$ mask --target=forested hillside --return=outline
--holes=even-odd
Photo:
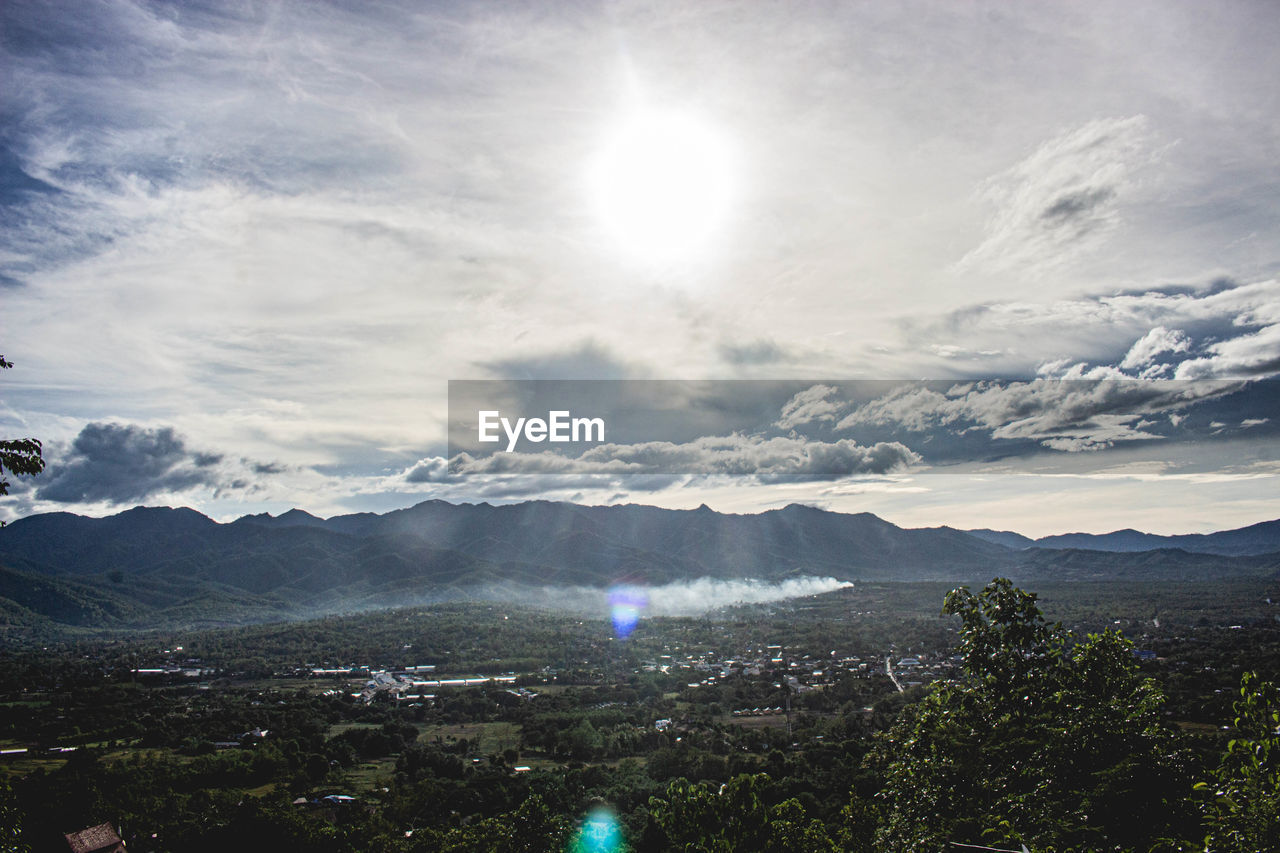
[[[190,509],[136,508],[102,519],[59,513],[26,517],[0,530],[0,605],[9,624],[48,629],[61,625],[119,627],[234,624],[455,599],[527,600],[532,594],[554,599],[556,589],[573,586],[655,585],[709,578],[776,582],[816,576],[845,581],[881,580],[980,583],[997,573],[1034,586],[1049,581],[1201,581],[1239,577],[1269,577],[1280,571],[1280,553],[1259,530],[1236,531],[1234,542],[1252,542],[1255,548],[1229,554],[1192,552],[1177,548],[1119,551],[1024,547],[1005,536],[943,528],[904,529],[866,513],[844,514],[798,505],[750,515],[721,514],[706,508],[684,511],[633,505],[597,507],[541,501],[498,506],[430,501],[405,510],[319,519],[297,509],[277,517],[256,515],[222,525]]]

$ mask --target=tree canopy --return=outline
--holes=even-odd
[[[885,812],[878,836],[879,850],[939,849],[949,842],[1028,847],[1040,851],[1151,849],[1162,838],[1181,834],[1179,803],[1184,802],[1190,778],[1162,716],[1163,697],[1156,684],[1138,671],[1129,641],[1110,631],[1080,639],[1043,619],[1034,596],[998,578],[976,595],[961,587],[948,595],[942,612],[960,616],[963,678],[943,685],[906,710],[878,745],[875,755],[886,780],[880,795]]]
[[[22,475],[36,475],[44,469],[44,461],[42,455],[42,444],[38,439],[30,438],[0,439],[0,496],[8,494],[10,484],[5,474]],[[14,364],[0,355],[0,369],[11,369]],[[5,523],[0,520],[0,527]]]
[[[1260,680],[1255,673],[1247,672],[1243,676],[1239,699],[1235,704],[1234,726],[1237,736],[1231,740],[1211,781],[1198,783],[1195,787],[1210,797],[1204,808],[1206,828],[1205,850],[1211,853],[1272,853],[1280,850],[1280,692],[1274,684]]]

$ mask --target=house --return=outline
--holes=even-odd
[[[125,853],[125,845],[110,823],[104,823],[78,832],[66,834],[65,837],[71,853]]]
[[[322,798],[323,802],[331,805],[340,806],[348,806],[356,803],[356,798],[348,795],[339,795],[335,794],[326,796]]]

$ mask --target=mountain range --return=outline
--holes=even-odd
[[[275,516],[261,513],[221,524],[191,509],[139,507],[100,519],[59,512],[26,517],[0,529],[0,624],[105,626],[245,622],[468,596],[483,590],[662,583],[699,578],[781,580],[812,576],[849,580],[936,580],[979,583],[1001,574],[1019,581],[1200,580],[1238,576],[1271,576],[1280,571],[1280,520],[1207,535],[1157,536],[1127,530],[1103,535],[1069,534],[1034,540],[1007,531],[899,527],[869,513],[843,514],[801,505],[744,515],[632,505],[597,507],[542,501],[497,506],[430,501],[384,514],[360,513],[323,519],[297,509]]]

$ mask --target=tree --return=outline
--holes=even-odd
[[[1150,849],[1158,839],[1190,832],[1184,824],[1186,775],[1161,711],[1163,697],[1155,683],[1138,672],[1130,643],[1112,631],[1079,639],[1042,618],[1035,595],[1016,588],[1007,579],[996,579],[976,596],[963,587],[948,594],[942,612],[959,616],[963,678],[939,686],[920,702],[906,709],[871,756],[884,774],[884,819],[876,839],[880,850],[939,849],[952,842],[1051,850]]]
[[[834,853],[836,848],[822,823],[809,817],[797,799],[787,799],[772,807],[766,804],[771,783],[767,774],[742,774],[720,786],[704,783],[691,784],[684,778],[670,783],[662,797],[652,797],[649,802],[650,830],[640,844],[640,850],[678,850],[690,853],[729,853],[740,850],[768,850],[780,853]]]
[[[42,457],[42,445],[39,440],[31,438],[0,440],[0,496],[7,495],[10,483],[5,477],[6,473],[17,475],[36,475],[44,469],[44,461]],[[0,369],[9,369],[14,365],[0,356]],[[0,526],[4,526],[5,522],[0,521]]]
[[[1275,684],[1259,681],[1256,673],[1246,672],[1241,679],[1240,699],[1234,704],[1236,737],[1230,741],[1211,782],[1197,783],[1196,789],[1211,796],[1204,806],[1207,833],[1204,848],[1209,853],[1271,853],[1280,850],[1280,693]]]
[[[24,840],[22,814],[7,776],[0,776],[0,853],[26,853],[30,849]]]
[[[491,818],[483,819],[463,827],[444,830],[425,830],[414,833],[409,849],[442,853],[539,853],[554,853],[564,850],[569,831],[566,821],[554,815],[538,794],[531,794],[516,810]],[[611,853],[616,853],[617,848],[610,848]],[[586,848],[593,851],[601,848]]]

